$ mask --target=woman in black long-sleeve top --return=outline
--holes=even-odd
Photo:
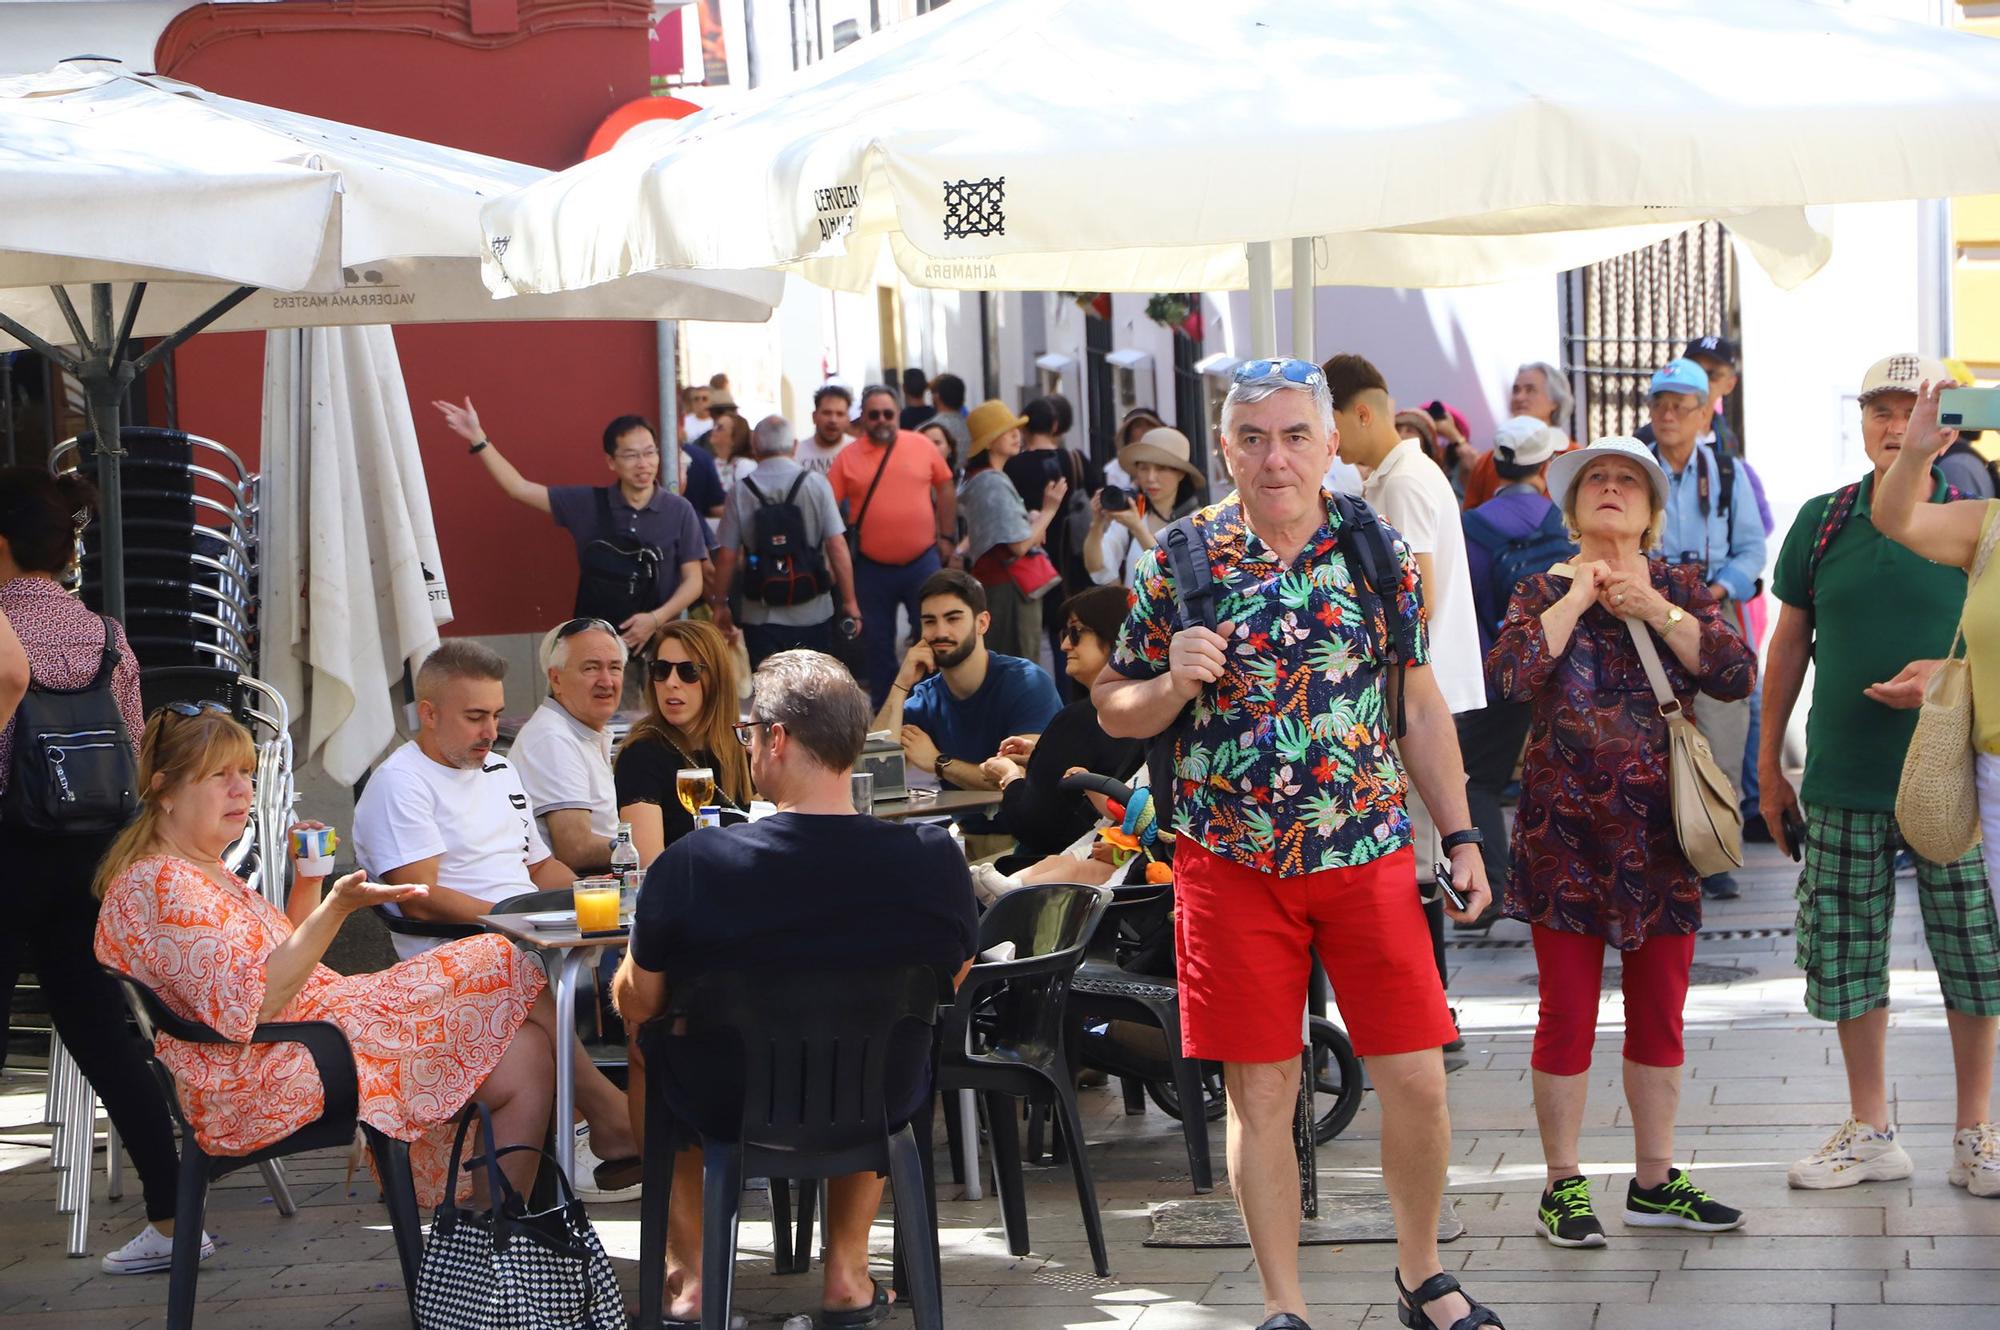
[[[1002,801],[994,825],[1019,840],[1019,850],[998,862],[1002,873],[1062,851],[1091,829],[1100,815],[1083,795],[1059,790],[1059,781],[1068,772],[1079,769],[1124,780],[1143,762],[1143,745],[1137,741],[1110,738],[1101,728],[1087,692],[1106,662],[1129,605],[1129,592],[1121,586],[1098,586],[1079,593],[1064,603],[1062,643],[1068,675],[1085,689],[1085,696],[1061,710],[1038,736],[1010,736],[981,768],[1001,785]]]

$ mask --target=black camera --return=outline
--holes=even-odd
[[[1134,497],[1132,491],[1110,484],[1106,484],[1101,487],[1098,498],[1100,506],[1104,512],[1117,512],[1129,510],[1133,505]]]

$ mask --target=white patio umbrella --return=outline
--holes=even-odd
[[[546,300],[493,302],[480,285],[480,204],[549,174],[531,167],[222,97],[170,78],[130,73],[115,62],[79,59],[33,76],[0,80],[0,349],[29,345],[77,377],[88,393],[103,495],[105,604],[114,616],[124,612],[118,473],[118,403],[134,378],[185,338],[201,330],[515,319],[646,319],[763,320],[783,293],[781,276],[719,272],[658,275]],[[65,287],[88,285],[89,310],[80,311]],[[132,354],[133,337],[164,337],[142,355]]]
[[[1802,0],[1243,0],[956,0],[726,109],[630,134],[613,151],[487,206],[488,284],[497,292],[567,292],[646,270],[801,266],[816,279],[842,286],[871,271],[883,244],[914,283],[963,289],[1186,290],[1252,287],[1254,351],[1271,350],[1273,280],[1407,286],[1462,284],[1576,266],[1720,217],[1783,282],[1803,280],[1829,253],[1802,211],[1809,205],[2000,191],[2000,82],[1990,41]]]

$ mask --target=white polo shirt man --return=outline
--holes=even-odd
[[[1432,653],[1431,666],[1450,709],[1455,713],[1481,709],[1486,703],[1483,663],[1458,500],[1445,473],[1423,451],[1419,439],[1402,439],[1365,478],[1362,496],[1405,540],[1413,554],[1428,556],[1432,581],[1423,588]]]
[[[544,842],[552,842],[547,822],[550,813],[566,809],[583,809],[589,813],[591,836],[608,844],[615,837],[618,820],[612,762],[612,738],[608,729],[595,729],[576,718],[552,696],[544,699],[517,735],[507,755],[528,798],[537,829]]]
[[[495,903],[537,890],[528,869],[551,856],[536,825],[529,798],[512,763],[492,754],[478,767],[462,769],[433,760],[412,739],[391,755],[371,774],[355,812],[353,832],[359,866],[373,876],[438,856],[437,880],[454,891]],[[401,960],[437,946],[436,940],[395,934],[391,937]]]

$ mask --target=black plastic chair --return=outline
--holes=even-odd
[[[260,1022],[248,1042],[252,1044],[298,1043],[306,1048],[323,1085],[324,1107],[318,1118],[271,1145],[243,1156],[211,1156],[202,1150],[181,1109],[172,1075],[149,1051],[148,1059],[181,1131],[180,1164],[166,1325],[168,1330],[189,1330],[193,1326],[207,1195],[211,1182],[233,1171],[309,1151],[350,1146],[358,1126],[375,1161],[394,1234],[413,1325],[417,1323],[415,1286],[422,1255],[423,1231],[417,1207],[408,1146],[358,1119],[358,1079],[352,1051],[345,1034],[331,1022]],[[189,1044],[233,1044],[212,1028],[174,1013],[151,988],[117,970],[104,967],[119,984],[149,1050],[159,1033]]]
[[[1097,1275],[1109,1276],[1108,1260],[1066,1046],[1071,981],[1112,895],[1108,888],[1073,884],[1036,884],[1005,894],[981,918],[978,945],[982,953],[1008,941],[1017,948],[1014,960],[973,965],[940,1029],[938,1088],[946,1093],[970,1088],[980,1096],[1010,1250],[1017,1256],[1029,1253],[1029,1239],[1015,1099],[1051,1108],[1066,1145]]]
[[[1091,940],[1071,985],[1071,1055],[1076,1065],[1087,1065],[1120,1077],[1125,1089],[1128,1111],[1143,1104],[1143,1082],[1157,1078],[1162,1070],[1173,1081],[1181,1103],[1203,1103],[1203,1069],[1199,1060],[1185,1057],[1182,1048],[1177,982],[1172,978],[1128,969],[1125,961],[1141,933],[1172,924],[1161,919],[1172,907],[1172,886],[1141,885],[1114,888],[1114,897]],[[1168,1048],[1164,1066],[1142,1067],[1105,1041],[1078,1037],[1087,1024],[1109,1021],[1134,1021],[1159,1028]],[[1199,1112],[1181,1117],[1193,1191],[1203,1193],[1213,1188],[1212,1164],[1207,1121]]]
[[[891,1092],[926,1080],[931,1042],[921,1032],[937,1020],[942,986],[935,970],[920,965],[873,972],[852,970],[779,974],[760,971],[718,971],[676,987],[669,1010],[638,1033],[648,1081],[641,1222],[639,1326],[652,1330],[663,1326],[667,1224],[675,1152],[694,1142],[703,1147],[703,1330],[726,1330],[730,1316],[742,1181],[747,1175],[772,1177],[774,1194],[784,1179],[817,1179],[871,1171],[890,1177],[898,1239],[918,1330],[942,1330],[943,1318],[935,1216],[924,1157],[928,1149],[913,1123],[891,1125]],[[742,1091],[732,1122],[682,1123],[672,1113],[675,1098],[710,1101],[719,1076],[718,1049],[740,1052]],[[694,1085],[709,1092],[676,1093]]]

